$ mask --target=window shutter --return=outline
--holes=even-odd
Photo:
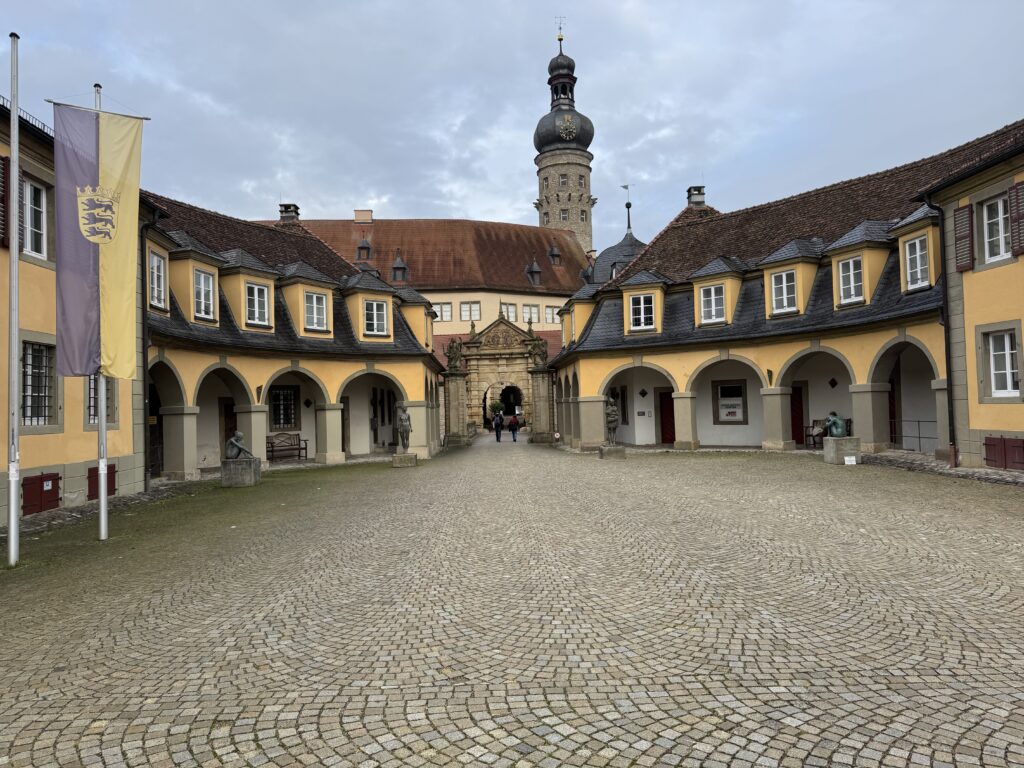
[[[25,193],[25,180],[23,171],[19,168],[18,181],[13,198],[14,202],[17,206],[19,239],[18,240],[20,252],[24,252],[26,243],[25,236],[25,213],[24,209]]]
[[[1008,199],[1012,256],[1024,256],[1024,182],[1013,185],[1009,190]]]
[[[8,181],[10,161],[10,157],[0,157],[0,247],[9,248],[10,245],[8,232],[9,222],[10,190]]]
[[[972,270],[974,266],[973,212],[973,207],[969,204],[965,206],[954,209],[954,230],[955,258],[956,270],[960,272]]]

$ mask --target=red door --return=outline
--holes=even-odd
[[[792,438],[796,444],[801,446],[805,445],[803,416],[804,412],[803,395],[803,386],[793,386],[791,393],[791,424]]]
[[[676,438],[675,436],[674,417],[674,405],[671,391],[663,391],[659,393],[659,403],[661,434],[661,443],[674,443]]]

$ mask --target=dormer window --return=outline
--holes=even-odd
[[[654,294],[641,294],[630,297],[631,330],[653,330],[655,327],[654,308]]]
[[[531,265],[527,267],[526,272],[529,282],[534,286],[539,286],[541,279],[541,270],[536,261],[533,261]]]
[[[327,330],[327,317],[326,308],[327,298],[326,294],[306,291],[305,294],[305,327],[310,330]]]
[[[195,317],[210,320],[214,319],[213,299],[214,283],[214,275],[207,271],[196,269],[194,273],[195,307]]]
[[[553,266],[557,266],[561,265],[561,255],[559,250],[556,245],[553,244],[550,248],[548,254],[550,260]]]
[[[725,322],[725,310],[724,285],[720,284],[711,286],[702,287],[700,292],[701,300],[701,323]]]
[[[246,323],[252,325],[269,325],[269,291],[266,285],[246,283]]]
[[[365,335],[386,336],[388,332],[387,327],[387,302],[379,300],[366,300],[364,303],[364,311]]]
[[[839,262],[840,292],[840,304],[859,302],[864,300],[863,287],[863,279],[862,258],[859,256]]]
[[[929,286],[928,252],[927,247],[927,236],[922,236],[906,242],[905,247],[906,281],[908,291]]]
[[[796,273],[794,269],[772,274],[772,310],[774,314],[781,314],[797,311],[796,296]]]
[[[366,239],[362,239],[356,249],[356,261],[367,261],[371,259],[372,248],[370,244]]]

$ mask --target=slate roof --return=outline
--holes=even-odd
[[[595,294],[597,294],[601,288],[601,283],[588,283],[579,289],[571,298],[575,300],[587,300],[593,298]]]
[[[618,266],[620,270],[630,263],[647,245],[635,237],[630,229],[626,233],[620,242],[601,251],[594,263],[591,280],[596,283],[601,284],[608,282],[612,277],[613,268]]]
[[[730,257],[718,257],[691,274],[691,279],[697,279],[719,275],[728,274],[743,274],[746,270],[746,266],[741,262]],[[623,285],[629,284],[628,279]]]
[[[243,269],[262,273],[273,276],[278,276],[282,273],[271,267],[264,261],[252,255],[240,248],[234,248],[223,252],[219,255],[224,259],[225,264],[223,269]]]
[[[409,287],[403,287],[395,289],[395,293],[404,303],[411,304],[419,304],[430,305],[431,302],[425,297],[414,289]]]
[[[326,283],[335,283],[337,282],[313,267],[303,262],[294,262],[294,263],[286,265],[279,270],[282,277]]]
[[[600,303],[576,343],[564,349],[556,360],[580,352],[708,344],[833,330],[937,312],[942,304],[943,285],[941,276],[936,286],[924,291],[903,294],[900,287],[899,260],[894,250],[886,262],[870,304],[835,311],[833,303],[831,264],[826,260],[817,269],[806,313],[778,318],[765,318],[763,280],[747,279],[742,283],[732,324],[694,327],[694,293],[689,290],[670,292],[666,295],[663,322],[663,332],[659,334],[623,334],[622,296],[610,296]]]
[[[888,233],[897,220],[891,219],[889,220],[869,220],[858,223],[855,227],[825,248],[825,253],[843,248],[866,243],[887,243],[891,238]]]
[[[893,224],[890,228],[889,232],[914,224],[927,219],[938,219],[938,214],[926,204],[923,204],[909,215]]]
[[[348,278],[345,284],[346,288],[354,289],[357,288],[392,294],[396,293],[395,289],[377,276],[374,271],[368,270],[364,270]]]
[[[818,260],[825,249],[824,242],[819,238],[798,238],[790,241],[774,252],[758,262],[758,267],[802,258]]]
[[[790,241],[799,238],[821,237],[825,242],[834,242],[864,220],[902,219],[920,206],[919,193],[966,168],[975,168],[1024,144],[1024,119],[980,138],[933,156],[897,167],[734,212],[720,213],[689,205],[660,233],[625,272],[623,279],[640,269],[656,269],[674,282],[682,281],[706,263],[718,257],[733,256],[752,266]]]
[[[349,220],[320,220],[302,219],[300,224],[344,258],[354,261],[358,244],[364,239],[372,246],[370,264],[382,274],[388,274],[398,249],[409,270],[408,284],[418,290],[444,290],[477,289],[570,295],[582,285],[581,272],[589,266],[586,255],[572,233],[564,230],[525,225],[453,219],[375,219],[371,224]],[[541,270],[539,284],[533,286],[525,270],[535,258]],[[553,244],[561,254],[561,264],[555,265],[547,256]]]
[[[203,244],[196,240],[183,230],[174,230],[170,231],[164,231],[166,235],[179,246],[179,250],[184,251],[191,251],[202,254],[220,263],[225,263],[226,259]],[[171,253],[177,253],[173,249]]]
[[[644,285],[655,283],[663,283],[667,282],[666,278],[654,271],[646,270],[634,273],[628,280],[621,283],[623,286]]]

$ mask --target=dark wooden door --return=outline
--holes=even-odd
[[[798,385],[794,385],[791,389],[791,424],[792,438],[796,444],[802,446],[805,444],[804,431],[804,391],[802,386]]]
[[[223,458],[227,440],[232,437],[237,430],[237,417],[234,407],[234,400],[227,398],[220,398],[223,429],[221,448]],[[250,440],[253,436],[249,435],[245,437]]]
[[[661,443],[674,443],[676,438],[675,434],[674,417],[674,404],[671,391],[661,391],[659,394],[659,406],[660,416],[661,438]]]

